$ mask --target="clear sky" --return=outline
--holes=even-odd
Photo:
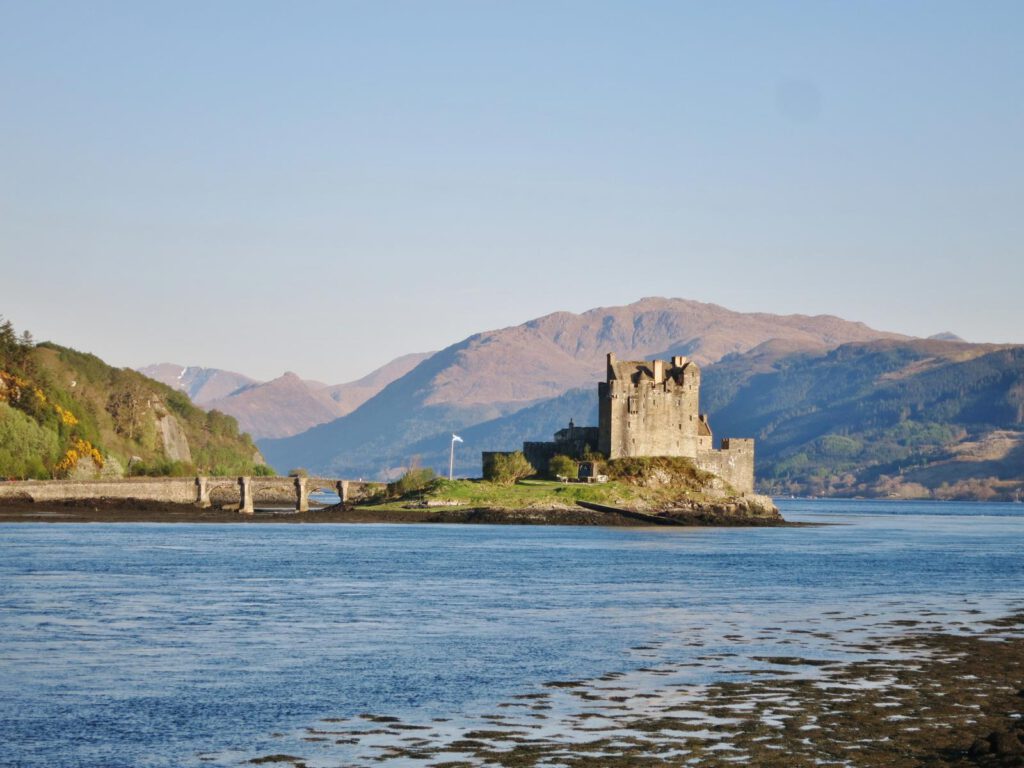
[[[651,294],[692,298],[746,311],[828,313],[919,336],[950,329],[972,341],[1024,341],[1024,2],[1010,2],[439,2],[57,2],[0,0],[0,313],[41,337],[93,352],[120,366],[166,361],[231,369],[267,379],[288,370],[331,383],[351,379],[401,353],[440,348],[475,331],[519,323],[547,312],[623,304]]]

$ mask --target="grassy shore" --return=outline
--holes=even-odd
[[[478,480],[449,480],[435,479],[421,489],[396,496],[385,495],[362,503],[357,508],[364,514],[397,514],[415,510],[450,513],[445,521],[460,522],[452,517],[460,510],[486,511],[508,515],[530,513],[556,518],[559,513],[599,508],[607,514],[619,513],[651,523],[722,525],[750,524],[755,525],[784,523],[772,501],[766,497],[744,496],[696,482],[642,485],[624,481],[611,481],[604,483],[565,483],[534,479],[524,480],[514,484],[504,484]]]
[[[476,480],[451,480],[435,480],[429,487],[400,498],[385,499],[362,505],[366,508],[389,509],[401,509],[416,505],[428,507],[455,506],[515,510],[535,508],[554,509],[567,509],[576,507],[580,501],[603,505],[646,509],[670,503],[680,497],[702,502],[709,500],[703,494],[687,489],[678,492],[667,489],[644,489],[613,481],[605,483],[565,483],[531,479],[508,485]]]

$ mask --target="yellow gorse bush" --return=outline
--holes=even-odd
[[[30,390],[41,406],[51,405],[63,424],[70,427],[76,426],[79,422],[78,418],[69,410],[56,403],[50,403],[46,394],[41,388],[32,386],[30,382],[22,378],[4,371],[0,371],[0,402],[20,401],[23,391]]]
[[[79,420],[77,418],[72,412],[64,408],[58,404],[54,403],[53,406],[54,409],[61,419],[62,423],[70,427],[76,426]]]
[[[100,452],[88,441],[76,438],[71,448],[68,449],[64,456],[54,467],[56,473],[62,474],[66,474],[73,470],[80,460],[87,457],[91,458],[98,468],[102,468],[104,464],[104,460]]]
[[[29,382],[22,378],[4,371],[0,371],[0,401],[20,400],[22,390],[30,387]]]

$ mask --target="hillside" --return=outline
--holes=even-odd
[[[397,358],[355,381],[334,385],[302,379],[296,374],[289,372],[269,382],[261,382],[239,373],[217,369],[162,363],[142,367],[139,371],[189,395],[193,402],[206,408],[216,409],[237,419],[241,429],[258,439],[291,436],[350,413],[394,380],[404,375],[433,353],[412,353]]]
[[[797,348],[822,349],[853,341],[901,337],[831,316],[781,316],[759,313],[737,313],[719,306],[681,299],[648,298],[627,306],[595,309],[581,314],[558,312],[517,326],[476,334],[426,359],[347,416],[287,439],[259,441],[264,454],[278,470],[301,466],[313,470],[355,476],[390,477],[407,465],[416,451],[413,447],[429,437],[441,441],[442,450],[448,449],[443,433],[505,416],[578,387],[591,387],[603,376],[605,356],[610,350],[625,359],[685,354],[705,365],[730,353],[746,351],[773,338]]]
[[[761,488],[774,493],[911,497],[1011,499],[1024,485],[1024,347],[973,344],[931,340],[847,344],[828,352],[789,352],[770,345],[727,358],[705,370],[701,398],[716,435],[757,437],[757,473]]]
[[[248,435],[239,434],[236,420],[217,411],[206,412],[191,403],[186,395],[130,369],[112,368],[95,356],[49,343],[34,345],[29,337],[16,338],[9,322],[0,327],[0,477],[43,478],[70,476],[121,476],[125,474],[249,474],[269,471]]]

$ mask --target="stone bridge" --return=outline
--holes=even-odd
[[[321,491],[336,492],[343,503],[363,498],[384,487],[383,483],[345,480],[319,477],[217,477],[199,476],[179,478],[152,478],[148,477],[99,480],[53,480],[0,482],[0,504],[5,498],[36,502],[90,501],[102,499],[144,501],[179,504],[193,504],[201,508],[213,507],[215,497],[221,503],[238,503],[239,513],[253,515],[255,500],[276,504],[293,502],[296,512],[308,512],[310,492]]]

